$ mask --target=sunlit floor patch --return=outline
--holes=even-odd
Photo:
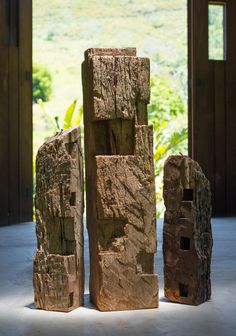
[[[160,279],[160,307],[157,309],[130,311],[106,312],[100,312],[89,302],[88,279],[88,270],[89,264],[87,235],[85,235],[85,267],[86,271],[85,288],[85,305],[69,313],[51,312],[35,309],[33,302],[32,271],[32,262],[36,244],[34,223],[27,223],[0,228],[0,336],[21,336],[48,335],[52,336],[77,335],[100,336],[132,335],[136,336],[153,335],[198,336],[202,335],[213,336],[235,336],[236,324],[236,244],[236,218],[229,219],[216,219],[212,222],[214,241],[212,264],[212,300],[196,307],[171,303],[165,299],[163,289],[163,282],[161,242],[162,221],[158,221],[159,246],[155,262],[156,269]]]

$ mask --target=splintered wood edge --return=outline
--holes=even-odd
[[[127,47],[129,48],[93,48],[87,49],[84,53],[85,59],[87,59],[93,56],[136,56],[136,48],[132,47]]]

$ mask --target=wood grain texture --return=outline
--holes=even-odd
[[[200,0],[198,1],[192,0],[192,37],[192,63],[192,89],[193,93],[192,120],[192,139],[193,143],[192,148],[192,158],[198,161],[205,173],[207,177],[210,181],[213,193],[212,200],[214,205],[215,185],[215,153],[214,104],[214,64],[208,61],[208,1],[204,0]]]
[[[134,119],[137,108],[136,104],[137,100],[142,102],[149,103],[150,96],[149,87],[149,77],[150,67],[148,59],[135,57],[125,56],[114,57],[112,56],[93,56],[91,60],[93,69],[93,76],[94,116],[94,120],[107,120],[120,118],[125,119]]]
[[[208,60],[208,1],[204,0],[188,0],[189,44],[189,153],[193,159],[197,160],[203,169],[210,182],[212,190],[212,196],[213,214],[217,216],[236,215],[236,204],[235,200],[236,194],[235,170],[234,167],[236,159],[236,147],[234,138],[236,129],[236,116],[235,112],[236,104],[235,99],[236,67],[235,63],[236,51],[235,39],[236,27],[234,16],[236,8],[235,0],[226,0],[222,3],[226,4],[226,44],[227,48],[226,55],[226,61]],[[209,3],[214,3],[219,4],[219,2],[214,0]]]
[[[80,132],[77,127],[56,135],[48,140],[39,150],[37,155],[36,194],[35,202],[36,214],[36,228],[38,247],[34,261],[34,276],[33,276],[35,295],[35,304],[37,308],[48,310],[63,311],[67,312],[83,305],[84,281],[83,240],[83,170],[82,155],[80,143]]]
[[[158,306],[158,279],[154,272],[154,253],[156,252],[155,191],[153,157],[153,150],[152,127],[147,125],[147,110],[146,106],[149,100],[149,60],[145,58],[140,58],[120,50],[110,50],[102,49],[100,54],[98,49],[94,54],[90,52],[86,52],[85,60],[82,66],[83,80],[85,138],[87,223],[90,245],[90,294],[91,300],[101,311],[153,308]]]
[[[171,156],[166,160],[164,168],[164,188],[163,195],[166,208],[164,220],[163,239],[164,275],[164,285],[165,295],[170,301],[188,304],[197,305],[209,299],[211,295],[211,288],[210,271],[212,247],[211,218],[211,195],[209,182],[204,175],[199,165],[194,161],[188,157],[182,156]]]
[[[8,31],[7,18],[6,1],[2,0],[0,2],[0,69],[0,130],[1,128],[0,137],[0,172],[2,181],[0,191],[0,200],[1,204],[0,211],[0,225],[4,225],[8,224],[9,214],[8,184],[9,178],[9,160],[8,162],[9,154],[9,139],[8,118],[9,102],[8,91],[9,79],[8,75],[9,63]]]
[[[23,222],[32,220],[33,203],[32,196],[32,0],[19,0],[19,20],[20,24],[19,29],[19,117],[19,165],[20,197],[20,221]]]
[[[226,163],[226,135],[227,131],[226,127],[226,89],[225,85],[226,81],[226,73],[225,75],[226,66],[225,62],[215,62],[214,67],[214,83],[215,98],[214,102],[215,118],[215,149],[216,147],[215,156],[215,206],[219,215],[224,215],[227,211],[227,189],[226,184],[227,180]]]
[[[236,8],[236,2],[233,0],[227,0],[227,51],[226,74],[226,141],[226,162],[227,190],[227,214],[231,216],[236,215],[236,171],[234,167],[236,163],[236,143],[235,139],[236,129],[236,97],[235,93],[236,87],[236,40],[235,42],[236,26],[235,16]]]
[[[20,206],[19,171],[19,158],[20,160],[19,151],[19,122],[20,118],[19,111],[19,49],[18,41],[19,27],[19,1],[15,0],[10,1],[10,28],[11,32],[9,42],[9,74],[8,72],[9,80],[8,92],[9,104],[9,153],[8,151],[9,159],[9,183],[8,187],[9,199],[9,222],[14,223],[20,222],[20,216],[19,211]]]
[[[32,67],[32,0],[0,0],[0,44],[1,48],[0,63],[0,106],[1,110],[0,121],[1,130],[0,159],[0,167],[2,179],[2,184],[0,194],[1,204],[0,221],[0,225],[4,225],[32,220],[32,111],[32,83],[31,79]]]

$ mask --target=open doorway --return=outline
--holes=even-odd
[[[149,57],[151,61],[151,101],[149,107],[149,119],[154,127],[154,153],[156,174],[157,210],[158,216],[162,216],[164,208],[162,201],[162,169],[164,161],[168,155],[180,152],[187,155],[187,27],[187,0],[159,1],[132,0],[112,1],[98,1],[89,0],[85,2],[71,0],[64,2],[58,0],[50,1],[42,0],[33,4],[33,31],[34,97],[33,111],[34,139],[34,158],[38,148],[48,136],[52,135],[55,130],[80,122],[82,123],[81,116],[82,99],[81,66],[86,48],[94,47],[136,47],[138,55]],[[69,120],[64,120],[69,106],[72,110],[75,106],[73,118]]]

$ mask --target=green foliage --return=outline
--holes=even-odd
[[[71,127],[72,123],[72,120],[75,109],[77,102],[77,100],[75,100],[71,103],[73,104],[70,104],[65,113],[63,125],[63,129],[67,129]]]
[[[56,110],[59,115],[63,114],[63,107],[77,96],[80,102],[82,98],[81,63],[84,59],[84,52],[87,48],[118,47],[136,46],[138,56],[150,57],[152,74],[173,74],[173,79],[178,86],[187,93],[186,87],[187,77],[187,0],[148,0],[123,0],[119,1],[113,0],[106,0],[100,1],[94,0],[80,1],[70,0],[66,1],[56,0],[51,1],[41,0],[33,2],[34,25],[33,26],[34,42],[33,46],[34,62],[45,62],[53,75],[53,95],[50,102],[51,107]]]
[[[161,198],[161,190],[162,178],[160,172],[166,155],[180,151],[186,154],[186,139],[186,128],[187,123],[186,110],[183,101],[187,100],[187,0],[181,0],[148,0],[123,0],[119,1],[111,0],[98,1],[94,0],[80,1],[42,0],[33,2],[34,26],[34,51],[35,63],[43,58],[53,74],[53,97],[45,105],[48,111],[54,111],[57,113],[43,113],[38,104],[34,104],[34,153],[46,137],[64,127],[65,114],[62,107],[76,97],[82,101],[81,64],[84,59],[84,50],[90,47],[119,47],[136,46],[138,55],[150,57],[151,63],[151,71],[153,75],[172,78],[166,81],[156,79],[152,83],[152,101],[149,109],[151,120],[154,124],[155,134],[155,142],[156,173],[158,202]],[[176,92],[181,92],[181,96],[177,99]],[[170,86],[168,81],[174,82],[174,87]],[[158,214],[162,206],[158,203]],[[159,147],[156,146],[159,139]]]
[[[36,103],[40,99],[45,102],[49,101],[52,91],[52,77],[49,71],[46,67],[39,64],[34,64],[33,67],[33,102]]]
[[[162,199],[163,179],[162,173],[163,171],[164,162],[169,155],[176,154],[180,152],[186,152],[187,142],[187,134],[188,136],[187,128],[181,126],[181,119],[185,119],[186,115],[186,107],[183,99],[179,93],[175,90],[165,78],[153,78],[151,81],[151,87],[152,99],[148,109],[149,113],[149,119],[153,125],[154,133],[154,155],[156,183],[157,197],[157,202],[158,206],[157,209],[158,217],[162,215],[164,207]],[[186,124],[183,121],[182,124]]]
[[[66,109],[63,119],[62,124],[58,115],[54,115],[54,117],[50,112],[49,113],[45,107],[44,102],[40,99],[39,98],[38,103],[44,115],[48,121],[51,126],[53,134],[54,133],[59,132],[59,131],[68,129],[72,127],[80,124],[82,120],[83,110],[82,106],[78,109],[76,114],[75,114],[77,102],[76,98]],[[63,126],[61,128],[61,123]]]

